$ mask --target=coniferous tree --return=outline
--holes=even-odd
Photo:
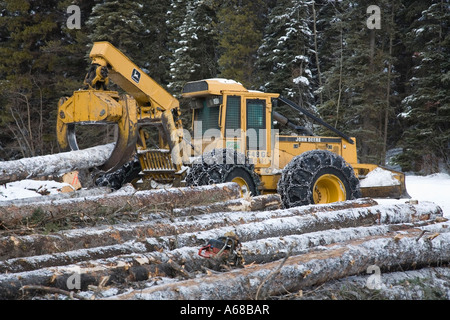
[[[169,45],[170,38],[169,37],[168,17],[167,15],[170,10],[170,3],[166,0],[142,0],[143,6],[142,11],[138,13],[144,25],[143,31],[139,36],[139,41],[142,43],[142,47],[141,51],[143,63],[142,67],[144,71],[150,75],[155,81],[163,86],[167,86],[169,82],[169,68],[171,56]]]
[[[387,89],[391,85],[388,76],[390,58],[389,53],[389,35],[392,29],[388,23],[382,22],[382,29],[369,29],[366,24],[367,18],[366,10],[372,2],[362,0],[357,2],[345,1],[333,4],[336,13],[334,19],[330,21],[328,34],[333,38],[321,40],[330,42],[327,50],[335,51],[333,60],[326,63],[330,67],[324,71],[324,103],[320,108],[320,112],[326,120],[348,134],[356,137],[359,147],[359,154],[361,162],[383,163],[384,136],[386,121],[386,112],[389,99]],[[390,5],[387,1],[379,4],[382,11],[382,17],[388,17],[392,12]]]
[[[79,88],[78,78],[79,66],[83,64],[83,49],[86,43],[83,30],[70,30],[66,27],[67,9],[72,1],[25,0],[17,1],[7,0],[1,2],[0,15],[0,83],[1,144],[4,152],[0,158],[11,159],[46,154],[58,151],[55,138],[55,125],[57,105],[58,100],[61,96],[66,95]],[[83,10],[91,9],[83,6]]]
[[[313,75],[311,70],[312,46],[312,32],[310,28],[311,22],[310,16],[311,12],[309,3],[302,1],[283,0],[285,1],[277,1],[276,6],[270,11],[261,46],[259,47],[257,64],[261,83],[260,87],[263,91],[279,93],[284,96],[294,101],[299,105],[314,112],[315,106]],[[292,114],[292,110],[287,107],[277,109],[282,113],[286,115]],[[299,113],[294,118],[299,119],[302,124],[307,124],[311,122],[301,118]]]
[[[86,24],[90,29],[89,38],[91,42],[100,41],[107,41],[111,43],[128,56],[141,68],[145,65],[144,48],[144,37],[149,31],[145,27],[142,17],[144,5],[141,1],[135,1],[127,0],[123,1],[113,0],[107,0],[103,1],[97,1]]]
[[[117,1],[108,0],[99,2],[93,7],[91,15],[87,23],[91,30],[89,37],[91,43],[95,41],[109,41],[127,55],[137,65],[159,83],[163,85],[168,84],[168,72],[170,53],[168,47],[168,43],[169,39],[167,23],[167,13],[170,9],[170,5],[167,1],[161,0]]]
[[[265,32],[265,36],[259,49],[259,63],[260,71],[266,71],[263,77],[265,80],[262,86],[264,90],[281,93],[295,101],[301,106],[306,108],[311,107],[314,103],[313,99],[312,86],[313,75],[310,69],[311,63],[312,32],[310,28],[310,7],[308,3],[301,1],[283,0],[285,1],[278,1],[276,6],[269,15],[269,20]]]
[[[186,82],[199,80],[217,76],[217,43],[214,34],[214,26],[216,19],[214,3],[202,1],[189,1],[173,1],[171,11],[171,22],[172,33],[170,47],[172,54],[172,61],[170,65],[170,82],[169,87],[174,94],[179,96],[182,88]]]
[[[54,132],[58,99],[80,88],[89,64],[88,54],[93,41],[107,40],[113,43],[154,79],[178,97],[185,82],[213,77],[224,77],[240,81],[248,88],[280,93],[321,116],[324,120],[357,139],[359,161],[383,164],[386,152],[392,147],[403,147],[403,152],[397,159],[403,170],[427,173],[449,169],[450,138],[449,91],[449,0],[396,0],[392,1],[346,0],[339,1],[247,0],[151,0],[125,1],[103,0],[90,1],[78,0],[0,0],[0,158],[5,160],[54,152],[58,152]],[[67,7],[73,4],[80,6],[82,12],[81,29],[70,30],[66,27]],[[368,15],[365,9],[376,4],[381,10],[381,29],[371,30],[366,25]],[[186,124],[190,123],[190,111],[180,99]],[[315,134],[326,135],[331,132],[316,127]],[[287,109],[290,118],[299,116]]]
[[[404,108],[403,117],[407,125],[402,141],[404,153],[397,158],[404,170],[422,172],[427,174],[450,169],[450,22],[450,11],[448,1],[426,1],[419,3],[413,2],[406,8],[415,14],[415,18],[409,28],[405,40],[413,61],[412,71],[408,80],[408,89],[409,95],[405,97],[402,103]]]
[[[219,73],[221,77],[238,81],[248,88],[252,88],[256,83],[256,70],[255,65],[257,50],[260,45],[263,33],[262,29],[265,20],[261,18],[266,7],[264,1],[260,0],[229,0],[221,5],[217,13],[217,37],[219,44]]]

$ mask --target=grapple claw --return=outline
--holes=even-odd
[[[115,171],[128,161],[135,151],[138,134],[138,122],[136,101],[131,97],[127,95],[119,98],[116,92],[110,92],[91,90],[81,90],[76,92],[73,97],[60,99],[58,112],[57,125],[57,138],[60,149],[64,151],[79,150],[76,135],[75,124],[105,124],[116,123],[118,130],[117,139],[113,150],[107,161],[97,169],[106,172]]]

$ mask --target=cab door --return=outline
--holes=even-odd
[[[225,105],[224,120],[224,130],[223,135],[225,139],[225,148],[229,149],[233,149],[241,153],[245,153],[245,141],[242,140],[244,136],[242,128],[242,121],[243,117],[242,112],[242,96],[230,94],[231,95],[226,95],[224,101]]]
[[[246,141],[246,155],[256,164],[264,165],[270,162],[269,155],[270,157],[270,123],[271,119],[269,109],[270,109],[268,104],[270,103],[267,99],[255,98],[250,97],[245,99],[245,117],[246,121],[245,125]]]

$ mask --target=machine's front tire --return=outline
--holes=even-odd
[[[278,183],[277,189],[285,208],[313,204],[329,203],[334,202],[356,199],[361,197],[359,181],[354,172],[353,168],[340,156],[329,151],[321,150],[312,150],[304,153],[292,159],[290,163],[284,168],[280,179]]]
[[[259,195],[258,187],[260,183],[260,179],[254,171],[254,165],[249,162],[248,158],[232,149],[215,149],[210,152],[204,154],[192,164],[190,170],[185,179],[187,186],[194,186],[209,185],[230,182],[236,182],[241,187],[242,195],[250,194],[253,196]]]

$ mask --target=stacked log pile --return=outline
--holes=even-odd
[[[283,297],[300,298],[302,292],[352,277],[358,277],[367,288],[377,269],[382,274],[434,268],[448,269],[450,258],[450,229],[441,209],[435,204],[426,202],[382,205],[371,199],[361,199],[331,204],[282,209],[279,195],[266,195],[242,198],[237,184],[228,183],[212,186],[139,191],[129,187],[115,192],[69,199],[55,199],[0,205],[0,299],[149,299],[154,300],[209,299],[235,300],[274,299]],[[208,259],[199,255],[199,250],[210,241],[223,236],[231,237],[240,245],[226,255]],[[57,222],[59,230],[48,229]],[[381,283],[374,281],[377,288]]]

